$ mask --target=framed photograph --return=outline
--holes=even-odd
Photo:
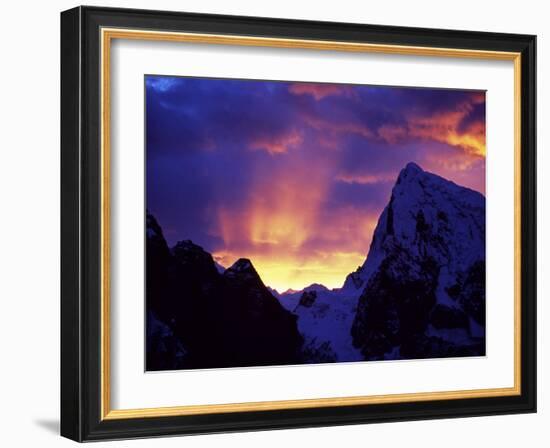
[[[535,36],[88,7],[79,7],[61,13],[61,257],[61,434],[76,441],[536,412],[536,353]]]

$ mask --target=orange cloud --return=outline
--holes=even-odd
[[[459,125],[465,114],[459,110],[455,112],[448,112],[435,117],[411,117],[409,120],[409,135],[415,137],[426,139],[430,139],[451,145],[460,147],[470,154],[474,155],[485,156],[486,152],[485,135],[484,128],[475,130],[472,132],[459,132]]]
[[[294,83],[289,86],[288,91],[295,95],[311,95],[318,101],[328,96],[337,95],[343,95],[350,96],[354,94],[354,90],[344,85],[312,83]]]
[[[474,122],[465,129],[461,129],[461,123],[472,112],[474,105],[485,101],[485,94],[481,92],[472,95],[471,100],[458,105],[454,110],[442,112],[432,115],[420,115],[408,114],[405,118],[407,122],[403,125],[386,124],[377,129],[377,137],[390,144],[394,144],[405,141],[411,137],[426,140],[432,140],[460,148],[468,154],[475,156],[485,156],[486,152],[485,122]]]
[[[220,207],[217,214],[217,228],[213,231],[223,239],[223,246],[213,253],[216,260],[224,266],[229,266],[242,257],[250,258],[264,282],[269,286],[282,290],[289,288],[299,289],[318,281],[329,287],[340,287],[346,276],[364,262],[378,215],[371,210],[358,210],[351,206],[326,213],[324,202],[331,179],[329,172],[315,169],[305,170],[308,174],[304,176],[304,168],[294,167],[284,177],[284,182],[267,183],[258,178],[254,183],[255,187],[241,209]]]
[[[478,94],[473,97],[473,101],[462,104],[454,110],[427,117],[409,116],[408,119],[409,135],[415,137],[426,139],[430,139],[461,148],[471,155],[482,156],[486,155],[485,123],[474,123],[464,130],[460,130],[461,123],[469,114],[472,110],[475,103],[484,100],[484,94]]]
[[[474,104],[480,104],[484,103],[486,99],[485,92],[486,91],[476,91],[471,93],[471,102]]]
[[[302,136],[297,130],[292,130],[292,131],[281,136],[271,137],[260,137],[250,143],[250,148],[254,150],[264,150],[273,155],[286,153],[289,149],[300,145],[304,141]]]

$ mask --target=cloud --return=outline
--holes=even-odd
[[[291,83],[288,88],[289,92],[295,95],[310,95],[318,101],[323,99],[326,97],[336,95],[353,96],[353,89],[345,85],[317,83]]]
[[[149,76],[146,80],[146,84],[148,88],[160,92],[166,92],[170,90],[174,86],[178,85],[178,78],[168,77],[157,77]]]
[[[251,142],[250,145],[251,149],[256,150],[266,150],[270,155],[283,154],[289,151],[289,149],[299,146],[303,141],[303,136],[297,130],[293,130],[286,134],[267,137],[268,136],[259,137]]]
[[[391,123],[380,126],[377,130],[377,135],[379,139],[393,145],[417,139],[421,141],[433,141],[445,143],[451,146],[455,146],[472,155],[485,156],[486,147],[485,128],[485,105],[483,92],[470,93],[457,95],[456,102],[447,108],[439,106],[430,108],[422,102],[411,107],[404,107],[402,113],[402,120],[400,124]],[[430,101],[434,100],[430,96]]]
[[[395,144],[403,141],[407,138],[408,134],[408,128],[400,125],[388,124],[389,125],[384,125],[378,128],[378,136],[385,141],[390,144]]]
[[[438,114],[433,116],[412,116],[408,118],[409,136],[427,140],[433,140],[459,147],[470,154],[484,156],[486,151],[485,134],[485,128],[484,123],[474,122],[468,125],[466,130],[460,130],[463,126],[462,123],[466,120],[472,109],[470,104],[464,104],[456,110]]]

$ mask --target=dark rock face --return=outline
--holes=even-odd
[[[441,329],[468,328],[469,324],[467,314],[459,309],[440,304],[436,304],[432,310],[429,321],[435,329]]]
[[[179,242],[173,249],[169,250],[160,227],[152,215],[147,215],[147,245],[146,290],[148,315],[154,316],[155,321],[148,319],[147,330],[152,342],[147,347],[147,370],[207,368],[289,364],[298,363],[302,339],[297,330],[296,317],[281,306],[279,302],[266,288],[249,260],[242,259],[220,274],[211,255],[190,241]]]
[[[471,317],[479,324],[484,326],[485,322],[485,280],[486,274],[484,262],[479,261],[471,265],[471,267],[460,278],[455,290],[457,293],[456,298],[458,302]]]
[[[165,370],[180,369],[185,367],[187,352],[180,340],[173,333],[169,326],[158,320],[153,312],[147,312],[147,334],[146,343],[147,361],[148,365],[158,366],[156,370]]]
[[[485,355],[485,200],[482,195],[424,171],[415,164],[409,164],[400,174],[388,205],[380,217],[366,262],[348,280],[347,288],[357,285],[362,288],[354,321],[351,330],[354,346],[361,350],[366,360]]]
[[[353,345],[360,346],[366,359],[384,359],[384,355],[397,346],[401,346],[400,358],[406,357],[411,348],[406,349],[402,346],[402,342],[407,341],[413,336],[423,333],[427,327],[431,310],[436,304],[435,290],[438,270],[428,259],[413,277],[409,274],[412,266],[416,267],[419,260],[413,260],[407,252],[400,251],[383,261],[377,273],[372,277],[360,298],[356,316],[352,328]]]
[[[307,341],[304,345],[302,352],[303,362],[311,364],[324,363],[330,363],[335,362],[338,360],[337,356],[331,346],[330,342],[324,341],[319,343],[316,339],[312,339]]]
[[[302,306],[308,308],[310,308],[314,303],[317,297],[317,292],[313,290],[311,291],[305,291],[303,292],[301,297],[297,306]]]
[[[344,290],[359,290],[364,284],[364,280],[361,275],[363,269],[361,265],[355,271],[347,275],[342,288]]]

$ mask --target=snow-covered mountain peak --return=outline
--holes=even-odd
[[[484,327],[485,286],[485,199],[482,194],[425,171],[411,162],[401,171],[393,188],[389,202],[380,216],[365,263],[347,278],[343,290],[360,292],[357,315],[352,328],[355,346],[361,349],[367,359],[381,359],[400,357],[423,357],[425,353],[439,353],[443,356],[484,352],[478,326]]]
[[[314,291],[319,292],[328,291],[328,288],[325,286],[321,284],[317,283],[314,283],[310,285],[303,289],[304,292],[309,292]]]
[[[424,171],[420,166],[413,162],[409,162],[401,171],[398,178],[398,182],[399,182],[399,178],[408,178],[416,176],[417,174],[424,173]]]
[[[388,205],[381,216],[373,238],[373,249],[386,251],[396,245],[410,250],[416,255],[428,255],[435,258],[438,262],[467,265],[480,258],[484,258],[485,244],[485,197],[479,193],[456,184],[434,174],[423,171],[418,165],[410,163],[400,174],[394,188]]]
[[[279,295],[281,296],[288,297],[299,297],[305,292],[313,292],[311,291],[320,292],[330,291],[327,287],[321,284],[317,283],[313,283],[300,290],[288,289]]]
[[[414,256],[423,256],[427,255],[439,264],[446,265],[450,271],[462,270],[477,260],[484,259],[485,219],[485,198],[480,193],[458,185],[441,177],[423,170],[416,164],[412,162],[402,169],[393,188],[389,202],[380,217],[374,233],[367,259],[357,271],[349,275],[344,285],[345,290],[362,290],[371,276],[386,255],[399,249],[405,250]]]

